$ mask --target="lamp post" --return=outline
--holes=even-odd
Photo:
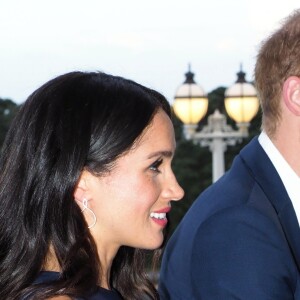
[[[184,124],[184,133],[186,138],[194,141],[202,146],[208,146],[212,154],[213,167],[212,178],[213,182],[217,181],[224,173],[224,153],[229,145],[234,145],[239,141],[248,136],[248,131],[249,123],[256,114],[259,108],[259,103],[256,95],[256,91],[253,85],[245,80],[245,74],[241,69],[237,74],[238,78],[234,85],[225,90],[225,108],[228,114],[236,123],[238,130],[234,130],[231,126],[227,124],[226,116],[222,114],[217,110],[208,117],[208,124],[200,131],[196,131],[198,122],[204,117],[207,111],[208,103],[208,99],[201,87],[197,85],[193,78],[194,76],[189,67],[185,81],[178,89],[175,96],[175,100],[173,106],[175,113]]]

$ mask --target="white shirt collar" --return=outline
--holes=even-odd
[[[277,171],[280,177],[291,200],[298,219],[298,223],[300,223],[300,194],[299,190],[300,184],[300,178],[287,162],[278,150],[264,131],[259,135],[258,139],[260,144],[270,159],[272,163]]]

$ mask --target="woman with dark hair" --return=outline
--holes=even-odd
[[[158,295],[153,285],[145,274],[144,259],[146,249],[158,249],[163,241],[163,229],[167,222],[166,215],[170,210],[170,201],[182,199],[183,193],[171,169],[171,162],[175,148],[174,132],[170,118],[170,107],[166,99],[159,93],[126,79],[101,73],[72,72],[58,77],[45,84],[33,93],[21,107],[8,132],[1,157],[0,176],[0,296],[2,300],[31,299],[158,299]]]

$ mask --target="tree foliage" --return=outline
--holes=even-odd
[[[18,108],[18,105],[11,100],[9,99],[1,99],[0,97],[0,146],[1,148],[5,138],[5,136],[7,132],[11,122]]]

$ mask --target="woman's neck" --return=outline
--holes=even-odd
[[[110,289],[110,283],[109,285],[110,279],[111,267],[114,259],[118,250],[119,249],[116,249],[112,251],[105,251],[104,247],[103,249],[102,247],[101,251],[98,251],[99,258],[101,263],[101,275],[100,286],[107,289]]]
[[[50,250],[49,250],[44,263],[42,269],[46,271],[50,271],[61,272],[61,268],[56,255],[55,254],[53,249],[50,245]]]

